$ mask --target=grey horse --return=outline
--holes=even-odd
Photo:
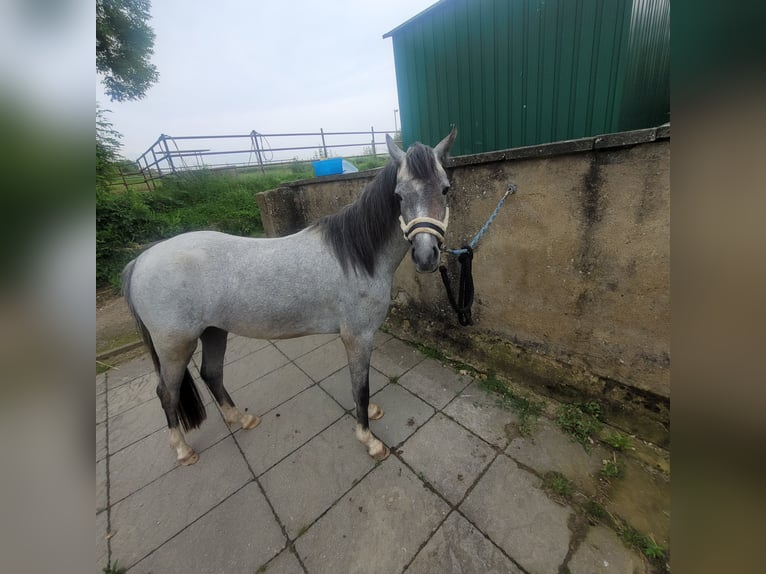
[[[157,390],[170,429],[170,443],[182,465],[194,464],[200,457],[186,442],[179,425],[186,431],[198,427],[207,415],[188,367],[198,339],[202,342],[201,376],[215,398],[228,424],[252,430],[261,420],[237,408],[223,385],[223,365],[228,333],[254,338],[279,339],[322,333],[339,333],[347,352],[356,411],[356,436],[375,460],[384,460],[390,450],[369,431],[369,421],[383,417],[383,410],[369,402],[369,370],[374,336],[388,313],[393,274],[409,249],[417,272],[433,272],[437,269],[449,215],[445,197],[450,185],[443,165],[456,134],[454,129],[434,148],[416,142],[405,153],[387,136],[390,159],[354,203],[295,234],[280,238],[244,238],[206,230],[181,234],[152,247],[127,264],[122,275],[123,294],[149,350],[159,378]]]

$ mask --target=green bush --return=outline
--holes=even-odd
[[[152,192],[130,190],[110,191],[101,188],[97,190],[96,212],[97,216],[97,286],[111,285],[115,290],[119,288],[121,271],[125,264],[139,253],[146,245],[184,232],[196,230],[216,230],[237,235],[256,236],[262,234],[262,225],[255,197],[256,193],[277,187],[284,182],[296,179],[296,172],[289,169],[235,175],[210,172],[193,172],[161,180],[156,190]]]

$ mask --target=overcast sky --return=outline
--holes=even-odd
[[[110,102],[97,79],[97,101],[112,112],[108,117],[123,136],[123,156],[135,160],[163,133],[174,136],[261,132],[331,131],[394,130],[394,109],[398,108],[392,41],[381,36],[433,4],[436,0],[234,0],[153,0],[151,25],[156,35],[153,60],[159,71],[159,80],[139,102]]]

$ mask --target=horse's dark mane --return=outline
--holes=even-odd
[[[377,254],[396,226],[399,213],[399,204],[394,194],[397,178],[397,165],[390,159],[372,181],[367,184],[358,199],[338,212],[320,219],[316,225],[321,229],[324,238],[332,247],[345,272],[350,264],[357,271],[361,268],[370,276],[374,276]]]
[[[374,276],[378,252],[397,227],[400,207],[394,193],[397,182],[397,164],[390,159],[372,181],[367,184],[358,199],[338,212],[320,219],[316,224],[322,232],[325,240],[331,245],[345,272],[347,272],[349,263],[356,272],[362,269],[370,276]],[[406,161],[410,172],[415,179],[428,180],[436,171],[436,161],[431,149],[417,141],[407,150]]]

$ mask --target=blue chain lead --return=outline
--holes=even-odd
[[[475,250],[476,246],[488,229],[498,214],[508,195],[515,193],[517,190],[516,184],[511,183],[505,193],[499,201],[496,207],[488,219],[471,241],[470,241],[469,246],[471,250]],[[456,256],[463,254],[468,253],[468,249],[464,248],[458,249],[447,249],[446,251]]]

